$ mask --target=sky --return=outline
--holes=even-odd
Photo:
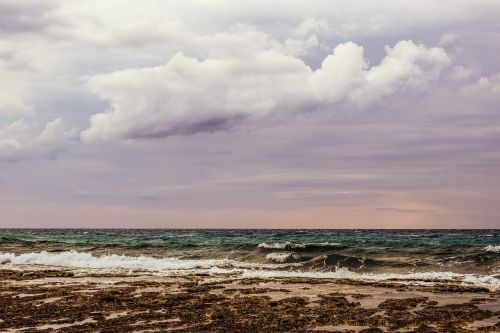
[[[149,228],[500,228],[500,2],[496,0],[379,0],[375,1],[261,0],[141,0],[0,0],[0,227]]]

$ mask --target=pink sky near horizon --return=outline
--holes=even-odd
[[[156,208],[116,206],[62,205],[43,203],[45,204],[32,204],[0,206],[1,211],[5,213],[0,224],[0,228],[136,228],[212,229],[288,229],[358,229],[362,228],[375,229],[494,229],[499,227],[494,223],[475,223],[468,218],[449,211],[433,211],[429,206],[408,206],[404,209],[380,209],[373,207],[359,207],[343,208],[329,207],[302,209],[276,210],[244,210],[176,211],[168,211]]]

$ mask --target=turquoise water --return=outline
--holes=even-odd
[[[220,246],[257,245],[265,242],[270,243],[284,242],[307,243],[340,243],[346,246],[379,246],[402,247],[439,246],[451,246],[455,245],[474,246],[500,245],[500,230],[180,230],[148,229],[99,229],[95,230],[87,229],[0,229],[0,245],[11,242],[31,243],[55,242],[69,244],[115,245],[124,246],[165,246],[170,247],[185,246]]]

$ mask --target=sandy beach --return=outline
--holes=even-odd
[[[213,274],[157,275],[146,272],[105,272],[98,270],[54,270],[50,269],[16,270],[2,269],[0,273],[0,331],[7,332],[214,332],[500,332],[500,294],[481,287],[466,286],[450,281],[438,281],[413,284],[406,282],[366,282],[335,279],[279,278],[244,278]]]

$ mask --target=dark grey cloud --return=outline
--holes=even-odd
[[[242,115],[231,115],[226,117],[215,117],[204,120],[196,121],[191,123],[187,122],[178,124],[168,129],[162,129],[163,125],[159,124],[159,128],[149,126],[141,128],[136,128],[125,134],[125,138],[130,139],[157,139],[164,138],[176,135],[187,136],[202,133],[212,133],[220,131],[227,131],[242,123],[246,117]]]

